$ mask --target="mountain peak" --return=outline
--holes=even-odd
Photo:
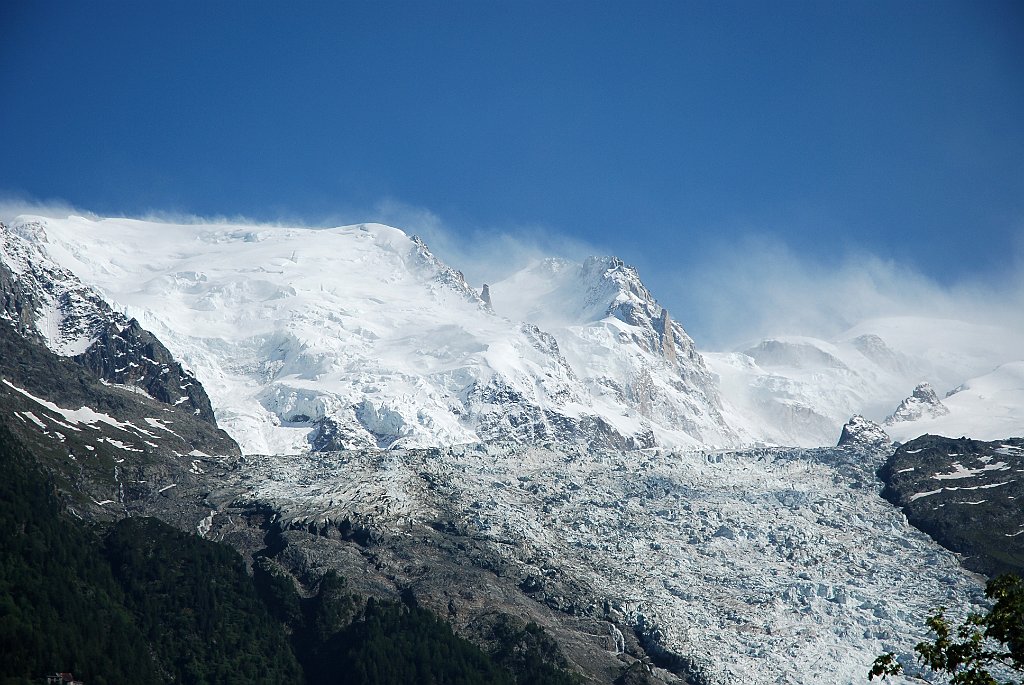
[[[843,427],[837,446],[848,446],[889,447],[892,442],[890,438],[881,426],[860,415],[854,415]]]
[[[929,382],[921,382],[914,389],[912,395],[906,398],[889,417],[885,418],[884,425],[891,425],[902,422],[916,421],[923,418],[931,418],[948,415],[950,411],[942,402]]]

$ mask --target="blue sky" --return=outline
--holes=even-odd
[[[16,199],[66,203],[103,215],[142,215],[152,211],[324,223],[382,220],[401,225],[426,216],[450,238],[453,256],[500,235],[551,246],[584,244],[636,263],[661,300],[684,310],[694,307],[682,291],[714,277],[716,260],[731,250],[795,256],[800,264],[839,269],[866,255],[922,276],[941,287],[1015,277],[1024,242],[1024,5],[1020,2],[498,2],[123,2],[68,3],[11,1],[0,7],[4,36],[0,49],[1,194]]]

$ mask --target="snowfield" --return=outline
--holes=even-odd
[[[795,336],[768,339],[734,352],[703,352],[710,369],[718,376],[727,418],[741,433],[755,435],[769,444],[816,446],[834,444],[840,426],[855,413],[881,424],[924,381],[935,387],[941,401],[936,414],[949,410],[945,417],[921,416],[917,419],[884,425],[892,440],[905,441],[926,433],[989,440],[1024,434],[1024,332],[1009,324],[1004,327],[921,317],[893,317],[865,321],[831,341]]]

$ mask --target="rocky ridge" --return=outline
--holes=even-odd
[[[643,283],[636,269],[613,257],[589,257],[581,263],[552,258],[542,260],[488,287],[495,312],[548,332],[593,399],[629,409],[648,426],[649,440],[635,439],[630,444],[638,447],[673,444],[665,428],[674,427],[694,436],[702,436],[701,444],[723,445],[752,440],[731,428],[725,418],[716,380],[689,335],[656,300]]]

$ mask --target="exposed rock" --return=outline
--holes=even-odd
[[[485,302],[468,283],[463,273],[445,264],[434,255],[419,236],[414,235],[409,237],[412,243],[411,255],[412,261],[415,266],[431,276],[434,282],[459,293],[469,302],[485,306]]]
[[[837,446],[852,446],[887,447],[892,441],[886,432],[878,424],[859,415],[854,415],[848,423],[844,425]]]
[[[1013,438],[989,442],[926,435],[900,446],[878,472],[885,485],[882,495],[905,512],[909,522],[932,536],[937,542],[962,555],[964,566],[992,576],[1006,571],[1024,574],[1024,477],[1024,438]]]
[[[233,463],[239,456],[238,447],[227,435],[183,405],[164,405],[146,394],[126,387],[104,384],[81,365],[53,353],[40,342],[22,337],[10,322],[0,320],[0,421],[24,442],[48,470],[56,474],[71,507],[78,515],[107,520],[138,512],[152,504],[174,513],[170,520],[186,519],[191,530],[208,512],[190,502],[179,505],[176,495],[201,481],[214,464]]]
[[[662,351],[665,358],[672,364],[676,364],[675,338],[671,323],[671,319],[667,309],[662,309],[662,313],[658,323],[658,330],[661,336]]]
[[[40,223],[20,223],[13,232],[0,222],[0,315],[12,323],[19,334],[28,339],[44,343],[57,354],[73,359],[98,378],[108,382],[137,388],[158,401],[175,406],[182,405],[211,425],[216,425],[210,400],[200,382],[178,362],[161,342],[134,319],[130,320],[112,308],[94,289],[85,285],[71,272],[54,264],[42,254],[37,244],[24,239],[46,242],[45,228]]]
[[[882,425],[891,425],[901,422],[915,421],[924,418],[938,417],[949,414],[949,410],[941,401],[930,384],[925,381],[916,386],[911,396],[902,401],[893,414],[886,418]]]
[[[137,320],[131,319],[124,327],[112,320],[102,330],[86,351],[72,358],[100,378],[110,382],[140,388],[156,400],[171,405],[183,405],[204,421],[217,425],[210,401],[201,383],[176,360],[162,343],[151,333],[142,328]]]

